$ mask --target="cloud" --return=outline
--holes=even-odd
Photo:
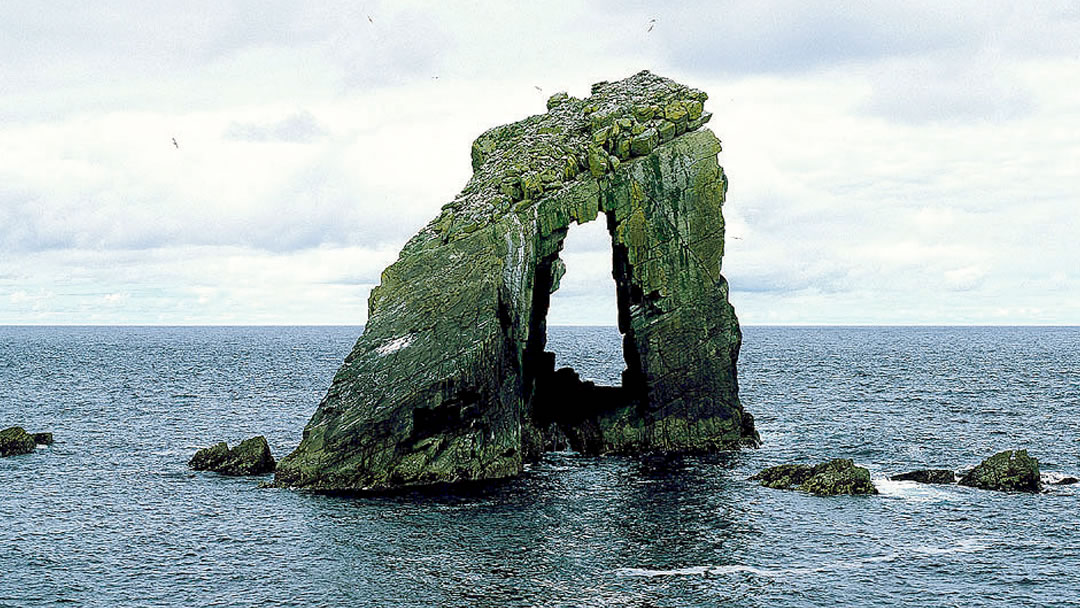
[[[973,265],[945,271],[944,278],[947,288],[956,291],[971,291],[982,285],[983,281],[989,271],[981,266]]]
[[[327,136],[328,132],[316,119],[311,113],[305,110],[300,110],[276,122],[268,123],[233,122],[225,129],[224,138],[241,141],[262,142],[274,141],[292,143],[310,143]]]
[[[873,93],[864,106],[865,112],[895,120],[919,124],[935,122],[948,123],[975,121],[998,122],[1017,119],[1028,115],[1033,109],[1032,95],[1001,57],[966,56],[935,59],[926,57],[886,63],[874,69],[871,79],[873,83]]]
[[[608,11],[634,14],[640,23],[651,17],[658,20],[650,35],[668,64],[704,77],[772,74],[793,75],[837,68],[848,69],[871,66],[880,61],[929,57],[961,59],[996,50],[1017,57],[1052,56],[1071,53],[1070,42],[1080,20],[1073,4],[1066,1],[1020,5],[1004,1],[943,3],[924,1],[897,4],[834,2],[805,3],[788,0],[769,0],[753,3],[731,1],[680,3],[677,11],[649,2],[609,3]]]
[[[287,3],[206,3],[149,11],[139,3],[14,5],[0,24],[0,52],[5,57],[0,123],[0,322],[364,322],[367,291],[404,242],[462,188],[470,176],[468,145],[483,129],[542,111],[547,94],[559,89],[586,96],[591,82],[623,77],[646,67],[710,92],[711,126],[725,143],[721,159],[732,182],[725,211],[729,239],[724,265],[741,318],[754,322],[1002,322],[999,311],[1039,311],[1041,321],[1074,322],[1080,317],[1073,260],[1078,259],[1075,160],[1078,156],[1080,60],[1074,53],[1080,15],[1071,1],[1018,5],[1002,2],[873,4],[780,2],[578,3],[562,0],[542,5],[330,2],[307,8]],[[610,248],[600,222],[571,230],[565,255],[569,271],[556,298],[571,302],[551,322],[593,322],[580,316],[611,312]],[[574,246],[575,234],[600,227],[599,237]]]

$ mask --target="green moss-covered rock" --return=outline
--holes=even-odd
[[[597,83],[587,100],[558,96],[545,113],[483,132],[472,145],[473,176],[459,195],[407,244],[370,295],[368,323],[306,428],[300,445],[279,464],[274,484],[325,490],[372,490],[513,476],[539,455],[551,433],[570,439],[573,448],[590,453],[678,452],[729,449],[757,439],[751,419],[739,402],[735,367],[741,336],[721,267],[724,234],[723,205],[728,180],[717,163],[719,140],[709,131],[692,129],[661,144],[658,127],[681,107],[686,126],[686,101],[704,101],[704,93],[643,71],[622,81]],[[600,217],[611,233],[619,318],[627,367],[621,387],[594,387],[569,375],[557,378],[552,354],[545,352],[547,308],[562,269],[559,253],[570,227]],[[635,132],[647,144],[632,145]]]
[[[797,489],[820,496],[870,494],[878,493],[871,481],[869,471],[862,467],[855,466],[851,459],[835,459],[830,461],[816,465],[785,464],[765,469],[749,479],[759,481],[762,486],[778,489]]]
[[[836,459],[814,467],[813,475],[797,488],[803,491],[821,496],[861,494],[878,494],[871,481],[869,471],[865,468],[855,466],[850,459]]]
[[[231,476],[238,476],[261,475],[273,472],[276,464],[272,456],[266,439],[262,436],[257,436],[244,441],[231,450],[225,442],[220,442],[210,447],[197,451],[188,464],[193,469],[210,471]]]
[[[749,480],[757,480],[763,486],[778,489],[788,489],[800,485],[813,476],[813,466],[800,464],[784,464],[764,469]]]
[[[963,475],[959,481],[960,485],[990,490],[1029,492],[1039,492],[1041,488],[1038,460],[1029,456],[1026,450],[1010,451],[998,453],[986,459],[972,470]]]
[[[26,432],[22,427],[14,426],[0,431],[0,457],[5,457],[30,453],[35,450],[37,443],[32,435]]]

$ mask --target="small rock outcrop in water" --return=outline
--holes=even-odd
[[[945,469],[926,469],[922,470],[917,470],[892,476],[889,479],[893,481],[913,481],[926,484],[951,484],[956,483],[956,476],[954,471]]]
[[[1037,459],[1030,457],[1025,450],[999,452],[988,458],[973,469],[962,476],[959,481],[960,485],[983,489],[1005,491],[1039,492],[1041,487],[1038,463]]]
[[[28,433],[21,427],[15,426],[0,431],[0,457],[10,456],[30,453],[35,450],[37,443],[32,435]]]
[[[1056,479],[1048,482],[1049,485],[1061,486],[1072,485],[1080,483],[1080,479],[1075,477],[1067,476],[1059,479]]]
[[[242,442],[231,450],[225,442],[220,442],[210,447],[199,450],[188,463],[190,468],[215,472],[225,475],[236,476],[261,475],[273,472],[275,468],[275,463],[266,440],[264,436],[257,436]]]
[[[14,426],[0,431],[0,457],[10,456],[30,453],[35,451],[37,445],[53,445],[53,434],[49,432],[37,433],[28,433],[22,427]]]
[[[797,489],[821,496],[852,494],[878,494],[871,481],[869,472],[866,468],[855,466],[851,459],[835,459],[830,461],[816,465],[787,464],[766,468],[749,479],[758,480],[762,486],[778,489]]]
[[[548,112],[483,132],[471,146],[473,175],[462,192],[410,240],[370,294],[367,326],[305,429],[300,445],[279,464],[275,485],[326,490],[374,490],[515,476],[548,445],[564,441],[584,453],[698,452],[734,448],[757,440],[752,418],[739,403],[736,364],[742,336],[720,268],[724,252],[723,206],[728,180],[717,161],[720,141],[702,126],[712,115],[703,109],[707,94],[645,71],[618,82],[596,84],[586,100],[556,93],[548,102]],[[555,368],[553,354],[545,351],[547,309],[564,267],[558,256],[569,229],[598,218],[606,224],[611,240],[619,326],[626,366],[620,386],[594,386]]]

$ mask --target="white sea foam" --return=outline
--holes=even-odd
[[[942,555],[960,553],[973,553],[987,549],[989,545],[986,538],[971,538],[969,539],[964,539],[952,545],[943,547],[921,546],[911,549],[911,553],[925,555]]]
[[[871,480],[881,496],[923,502],[933,502],[960,499],[960,495],[952,485],[927,484],[911,481],[894,481],[884,477]]]
[[[1077,477],[1077,475],[1072,475],[1055,472],[1044,472],[1040,474],[1041,482],[1045,485],[1052,485],[1070,477]],[[1068,487],[1067,485],[1061,487]]]
[[[740,573],[748,573],[760,576],[773,577],[793,573],[797,570],[783,569],[765,569],[742,565],[733,565],[717,566],[712,565],[708,566],[697,566],[667,570],[636,568],[625,568],[614,571],[617,576],[641,577],[649,578],[675,576],[719,576]]]
[[[615,571],[615,576],[650,578],[680,576],[699,576],[707,578],[744,573],[769,578],[863,568],[872,564],[886,563],[919,556],[935,556],[964,553],[973,553],[989,548],[988,540],[982,537],[962,540],[946,546],[917,546],[898,552],[863,558],[824,563],[812,566],[777,569],[761,568],[745,565],[716,565],[694,566],[672,569],[624,568]]]

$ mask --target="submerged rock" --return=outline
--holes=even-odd
[[[889,477],[893,481],[914,481],[919,483],[932,484],[949,484],[956,483],[956,476],[954,471],[946,469],[924,469],[899,474]]]
[[[538,458],[548,439],[567,440],[573,449],[589,453],[691,452],[734,448],[758,439],[739,400],[735,366],[742,337],[720,268],[725,246],[722,211],[728,179],[717,163],[720,141],[701,126],[712,116],[702,108],[707,94],[644,71],[623,81],[595,84],[591,98],[553,97],[546,113],[482,133],[471,148],[473,175],[462,192],[408,243],[370,295],[368,324],[305,429],[301,443],[278,467],[275,484],[327,490],[367,490],[508,477],[522,472],[524,464]],[[600,217],[610,232],[619,321],[627,367],[620,387],[598,387],[555,369],[553,354],[545,352],[547,311],[562,268],[559,254],[568,229]]]
[[[1037,459],[1030,457],[1026,450],[1013,451],[1009,450],[998,453],[986,459],[973,469],[962,476],[958,483],[961,485],[983,489],[1005,491],[1039,492],[1041,487],[1038,463]]]
[[[0,431],[0,457],[4,457],[30,453],[35,450],[37,443],[32,435],[26,432],[22,427],[14,426]]]
[[[210,447],[197,451],[188,464],[193,469],[210,471],[232,476],[262,475],[273,472],[276,464],[272,456],[266,439],[262,436],[257,436],[244,441],[234,448],[230,450],[226,442],[220,442]]]
[[[1048,482],[1049,485],[1055,485],[1059,486],[1072,485],[1080,483],[1080,479],[1075,477],[1067,476],[1057,479]]]
[[[34,440],[37,445],[52,445],[54,442],[54,438],[52,432],[43,432],[41,433],[34,433],[33,436]]]
[[[853,494],[878,494],[871,481],[869,472],[866,468],[855,466],[851,459],[835,459],[827,462],[815,465],[787,464],[766,468],[749,479],[758,480],[762,486],[778,489],[797,489],[821,496]]]

